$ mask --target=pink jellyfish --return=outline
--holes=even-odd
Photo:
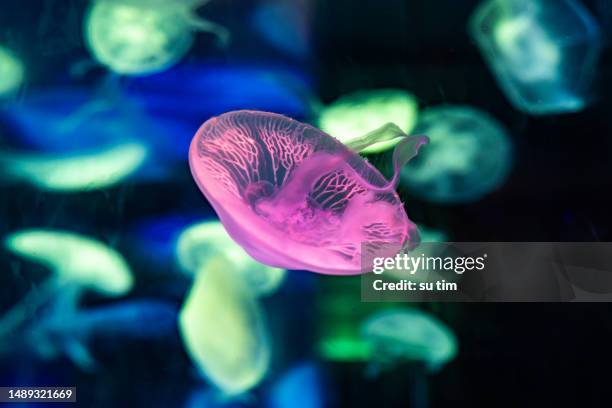
[[[400,168],[418,152],[419,147],[428,142],[425,136],[407,136],[396,126],[390,123],[352,142],[347,146],[316,128],[278,114],[254,111],[233,111],[206,121],[197,132],[191,144],[189,158],[191,171],[200,189],[214,208],[230,236],[256,260],[270,266],[286,269],[303,269],[324,274],[345,275],[367,272],[361,267],[362,243],[382,248],[387,244],[411,249],[419,240],[415,224],[410,221],[395,190],[398,181]],[[357,153],[373,143],[402,137],[393,154],[394,176],[390,183],[370,164]]]

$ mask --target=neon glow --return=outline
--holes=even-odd
[[[395,189],[399,176],[399,169],[416,154],[427,139],[423,137],[408,137],[395,126],[386,126],[359,139],[353,145],[354,151],[315,128],[276,114],[251,111],[235,111],[213,118],[204,123],[193,139],[190,152],[190,167],[198,186],[213,206],[231,237],[255,259],[264,264],[285,269],[301,269],[330,274],[357,274],[361,272],[361,243],[375,241],[411,247],[419,239],[416,227],[408,218]],[[390,182],[356,153],[374,143],[403,135],[403,141],[397,145],[394,154],[394,177]]]
[[[379,90],[360,91],[345,95],[323,109],[318,119],[318,126],[325,132],[346,144],[359,137],[390,122],[399,126],[404,132],[409,133],[415,126],[418,114],[418,105],[414,96],[406,91],[395,89],[383,89]],[[401,141],[401,137],[391,140],[373,144],[361,152],[364,153],[375,153],[387,150],[391,148]]]
[[[86,41],[93,55],[99,62],[118,74],[133,75],[146,75],[167,69],[184,57],[191,47],[194,39],[194,30],[208,31],[218,36],[222,43],[227,43],[229,35],[226,29],[214,23],[197,17],[193,10],[205,1],[190,2],[180,1],[171,5],[163,2],[152,2],[129,0],[95,0],[85,19],[85,33]]]
[[[431,142],[416,159],[405,166],[402,171],[402,184],[406,186],[410,192],[428,201],[437,202],[458,203],[476,201],[502,184],[509,175],[512,159],[512,147],[510,139],[502,125],[486,113],[470,107],[458,106],[442,106],[426,109],[421,115],[416,132],[428,135]]]
[[[266,375],[269,369],[271,352],[266,323],[259,305],[249,288],[233,274],[226,272],[233,267],[233,263],[221,255],[209,259],[201,266],[200,270],[179,314],[179,330],[188,353],[203,375],[229,396],[241,394],[256,386]]]
[[[231,261],[232,269],[225,272],[235,274],[237,279],[242,280],[258,297],[274,293],[284,281],[286,274],[286,270],[265,266],[256,261],[250,256],[237,244],[230,237],[221,223],[217,221],[208,221],[195,224],[184,230],[178,238],[176,247],[177,259],[183,270],[195,273],[210,259],[221,254]]]

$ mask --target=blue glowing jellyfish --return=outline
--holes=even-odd
[[[55,302],[43,313],[42,317],[33,322],[23,330],[23,345],[32,350],[43,360],[51,360],[65,354],[76,366],[85,371],[91,371],[100,366],[91,349],[93,342],[103,340],[108,344],[128,340],[137,340],[142,341],[173,336],[176,325],[177,308],[170,304],[153,300],[143,300],[129,301],[86,309],[75,309],[70,305],[66,305],[63,298],[59,302]],[[11,349],[7,346],[7,351]]]
[[[7,151],[2,155],[5,163],[13,169],[12,175],[29,177],[32,173],[38,173],[34,183],[48,185],[55,190],[65,183],[67,188],[59,189],[79,189],[79,184],[88,184],[107,187],[128,177],[140,179],[159,179],[169,176],[173,166],[182,162],[188,149],[177,141],[186,130],[171,123],[161,124],[141,109],[139,103],[129,98],[96,97],[93,93],[82,88],[70,87],[58,87],[29,93],[19,104],[11,104],[0,112],[0,118],[12,131],[7,137],[12,153]],[[54,182],[49,183],[49,176],[37,172],[37,168],[50,166],[68,175],[66,182],[54,177]],[[88,171],[75,172],[69,169],[83,164]]]
[[[470,28],[471,33],[502,89],[517,109],[536,115],[581,111],[588,101],[589,91],[600,49],[600,31],[596,21],[578,1],[572,0],[488,0],[479,7],[471,18]]]
[[[85,36],[87,44],[96,59],[115,73],[127,75],[145,75],[164,70],[178,62],[189,50],[193,42],[194,29],[214,33],[224,45],[229,39],[229,32],[224,27],[198,17],[194,10],[209,0],[181,0],[173,2],[138,0],[94,0],[87,14],[85,21]]]
[[[465,106],[441,106],[427,109],[422,112],[415,132],[428,135],[431,143],[413,160],[402,169],[402,184],[408,187],[410,192],[432,202],[458,203],[476,201],[502,184],[510,173],[512,157],[512,146],[509,137],[501,124],[484,112]]]

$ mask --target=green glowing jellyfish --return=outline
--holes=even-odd
[[[165,70],[176,63],[185,56],[193,44],[195,30],[210,32],[217,36],[222,43],[226,44],[229,39],[229,33],[224,27],[198,17],[195,10],[209,0],[198,0],[167,2],[155,0],[95,0],[87,13],[84,26],[86,42],[96,60],[116,73],[126,75],[146,75]]]
[[[413,160],[402,168],[401,183],[407,187],[410,192],[426,200],[434,202],[460,203],[476,201],[502,184],[506,179],[511,169],[512,155],[512,144],[504,127],[496,120],[486,113],[470,107],[451,105],[428,108],[421,114],[415,132],[428,135],[431,143]]]
[[[204,375],[226,394],[231,396],[241,394],[256,386],[267,374],[270,363],[270,343],[265,320],[259,305],[251,290],[232,274],[227,272],[234,267],[232,261],[221,254],[208,259],[200,268],[193,285],[179,314],[179,329],[188,353]]]
[[[0,46],[0,98],[10,96],[16,92],[20,87],[24,79],[24,67],[21,61],[9,50]]]
[[[436,371],[456,356],[457,352],[457,340],[451,330],[434,317],[420,310],[404,308],[383,311],[373,315],[362,324],[362,335],[373,348],[373,356],[378,364],[391,365],[400,361],[414,361],[424,363],[429,370]]]
[[[192,225],[181,233],[177,242],[176,251],[179,264],[183,270],[194,273],[211,258],[221,254],[231,261],[232,266],[226,272],[235,274],[237,279],[242,280],[255,295],[262,296],[273,294],[282,284],[286,275],[286,270],[266,266],[256,261],[251,257],[237,244],[232,240],[221,223],[217,221],[207,221]]]
[[[485,0],[477,7],[470,20],[469,27],[470,33],[501,88],[509,100],[516,108],[532,115],[560,114],[582,110],[592,99],[590,90],[602,46],[602,37],[598,22],[580,1],[572,0]]]
[[[30,317],[34,311],[51,300],[65,297],[73,308],[75,307],[83,290],[90,290],[108,297],[119,297],[130,291],[133,285],[133,278],[129,267],[122,256],[112,248],[96,240],[70,232],[42,229],[28,229],[16,232],[5,238],[4,245],[11,252],[29,260],[43,265],[51,270],[51,276],[36,288],[31,290],[22,301],[7,312],[0,320],[0,334],[11,332]]]
[[[345,95],[340,98],[330,105],[322,109],[318,119],[318,125],[322,130],[338,139],[345,144],[349,144],[354,139],[390,122],[398,125],[401,130],[407,133],[411,131],[415,125],[418,113],[418,105],[414,95],[399,89],[382,89],[380,90],[360,91]],[[364,149],[361,153],[374,153],[388,150],[401,141],[400,137],[391,140],[387,140],[371,145]]]
[[[28,182],[43,190],[68,192],[101,189],[113,186],[120,182],[133,173],[142,165],[147,155],[147,148],[141,143],[126,143],[101,150],[75,155],[60,156],[53,154],[32,153],[28,154],[14,153],[5,153],[0,156],[0,166],[6,175],[11,178]]]
[[[96,240],[69,232],[54,230],[30,229],[19,231],[8,236],[5,240],[5,245],[9,251],[35,262],[43,264],[52,270],[54,280],[56,284],[74,284],[94,290],[99,293],[111,296],[120,296],[126,294],[131,288],[133,284],[133,279],[129,268],[122,256],[110,247]]]

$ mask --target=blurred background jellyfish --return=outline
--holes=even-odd
[[[473,14],[470,24],[471,34],[505,94],[517,109],[534,115],[555,114],[579,111],[589,102],[589,93],[595,67],[600,51],[600,32],[597,23],[587,10],[577,0],[487,0]]]
[[[237,244],[233,241],[219,221],[208,221],[194,224],[184,230],[177,240],[176,250],[178,261],[182,269],[192,274],[196,274],[199,270],[208,260],[220,255],[224,256],[231,260],[232,266],[226,273],[233,274],[235,279],[240,280],[257,296],[264,296],[274,293],[282,284],[286,275],[286,270],[270,267],[257,262],[251,257]]]
[[[106,188],[126,180],[163,179],[182,164],[188,148],[174,140],[175,135],[180,136],[180,130],[175,126],[159,126],[158,122],[150,119],[137,102],[129,98],[105,97],[96,96],[94,92],[78,87],[56,87],[31,93],[18,104],[7,105],[0,113],[0,123],[6,124],[9,130],[0,157],[0,163],[6,176],[30,181],[36,186],[50,190],[73,191]]]
[[[398,309],[383,310],[370,316],[362,325],[362,335],[373,348],[371,373],[376,375],[379,370],[389,369],[403,363],[411,363],[410,407],[428,407],[428,394],[427,375],[432,372],[436,372],[457,355],[457,339],[449,328],[433,316],[417,309],[402,308]]]
[[[506,179],[511,169],[512,153],[511,141],[502,125],[486,113],[467,106],[440,106],[426,109],[421,114],[415,132],[428,135],[430,143],[417,158],[406,165],[402,171],[402,183],[414,194],[428,201],[444,203],[460,203],[476,201],[502,184]]]
[[[135,340],[152,340],[170,336],[175,333],[177,309],[172,305],[163,301],[149,300],[126,301],[115,304],[99,306],[84,309],[62,308],[62,301],[52,303],[50,310],[45,313],[36,321],[25,328],[23,342],[30,350],[34,350],[39,357],[45,360],[50,360],[65,354],[80,370],[91,371],[99,366],[91,350],[91,344],[102,339],[105,344]],[[8,350],[8,345],[0,343],[0,351],[4,345]]]
[[[230,272],[234,266],[232,260],[223,255],[217,255],[207,260],[200,268],[195,277],[195,281],[179,313],[179,328],[182,339],[189,355],[204,376],[225,394],[229,396],[237,396],[258,385],[266,375],[270,367],[271,346],[266,322],[259,304],[248,286],[234,274]]]
[[[154,0],[94,0],[85,19],[84,27],[86,42],[96,60],[117,74],[128,75],[146,75],[167,69],[184,57],[190,49],[194,39],[194,29],[213,33],[225,45],[229,39],[229,32],[224,27],[197,16],[195,9],[209,0],[181,0],[174,2]]]
[[[94,239],[66,231],[39,229],[28,229],[13,233],[5,238],[4,245],[11,252],[33,262],[41,264],[50,269],[50,276],[26,295],[21,302],[8,311],[0,320],[1,334],[10,333],[27,320],[38,309],[49,302],[60,299],[63,306],[61,312],[66,314],[76,308],[83,292],[92,291],[106,297],[119,297],[129,293],[134,283],[131,271],[123,257],[112,248]]]
[[[117,184],[136,171],[143,163],[147,154],[147,147],[138,143],[127,143],[91,152],[59,156],[52,153],[0,153],[0,169],[4,171],[6,177],[30,183],[42,190],[69,192],[74,191],[82,191],[106,188]]]
[[[11,96],[18,91],[24,80],[25,70],[23,64],[15,54],[7,48],[0,46],[0,99]]]
[[[373,358],[384,364],[394,364],[400,361],[410,361],[423,362],[429,370],[436,371],[455,357],[457,353],[457,340],[451,330],[434,317],[420,310],[411,308],[385,310],[373,315],[362,324],[362,335],[373,347]]]
[[[298,58],[303,58],[308,55],[310,43],[310,2],[303,0],[267,0],[259,3],[256,7],[251,17],[251,23],[254,29],[270,44],[276,48],[288,54]]]
[[[252,111],[235,111],[210,119],[198,130],[191,144],[189,160],[193,178],[217,213],[231,237],[255,259],[267,265],[287,269],[301,269],[330,274],[361,274],[361,244],[365,242],[385,243],[400,247],[412,245],[419,240],[416,227],[408,218],[395,190],[401,167],[417,154],[420,147],[428,141],[425,137],[408,137],[396,125],[384,126],[351,144],[353,151],[316,128],[276,114]],[[396,147],[393,158],[395,172],[391,181],[387,181],[375,168],[356,153],[375,143],[402,135],[403,139]]]
[[[416,124],[418,113],[418,104],[416,99],[412,94],[400,89],[381,89],[375,90],[359,91],[344,95],[331,104],[322,108],[317,120],[317,124],[322,130],[345,144],[375,129],[379,128],[385,124],[391,122],[397,125],[406,133],[410,133]],[[402,139],[398,138],[373,144],[362,151],[363,154],[380,152],[391,148]]]

